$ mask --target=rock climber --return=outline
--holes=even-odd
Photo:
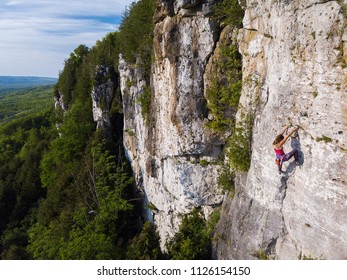
[[[285,173],[282,171],[282,163],[286,161],[287,161],[294,156],[296,166],[297,165],[299,165],[298,154],[298,150],[294,149],[290,152],[286,154],[285,154],[283,146],[290,136],[291,136],[300,128],[295,128],[285,136],[283,135],[289,127],[289,125],[286,125],[282,130],[280,134],[276,137],[273,143],[274,150],[276,154],[276,163],[278,167],[279,174]]]

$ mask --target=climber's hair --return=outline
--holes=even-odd
[[[281,142],[284,138],[285,137],[281,134],[277,136],[276,137],[274,141],[273,140],[273,145],[275,145]]]

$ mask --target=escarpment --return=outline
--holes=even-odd
[[[243,259],[256,258],[262,251],[268,258],[283,259],[313,258],[318,259],[347,259],[347,222],[343,214],[346,210],[347,187],[345,171],[347,165],[346,154],[346,95],[347,89],[346,48],[346,1],[267,1],[255,4],[247,1],[244,20],[244,25],[239,34],[240,51],[243,56],[243,87],[240,104],[254,112],[251,165],[247,173],[238,175],[234,200],[225,199],[223,209],[223,215],[216,231],[215,257],[223,259]],[[285,174],[281,176],[277,175],[273,161],[272,141],[286,123],[299,127],[298,137],[292,138],[285,146],[286,152],[295,147],[299,150],[301,165],[297,167],[293,162],[285,163]]]
[[[272,259],[296,259],[300,258],[347,259],[347,222],[345,218],[347,195],[346,171],[347,79],[347,28],[346,1],[306,1],[241,1],[244,12],[242,28],[221,25],[215,18],[212,8],[216,1],[159,1],[154,18],[154,53],[149,76],[141,70],[140,61],[135,66],[122,57],[119,61],[120,84],[123,101],[124,123],[124,145],[134,173],[136,184],[145,197],[147,218],[157,223],[163,246],[165,242],[177,232],[182,216],[196,207],[201,207],[207,219],[214,209],[221,206],[221,218],[214,233],[213,244],[213,257],[219,259],[257,259],[261,253]],[[299,150],[300,166],[287,161],[282,177],[277,172],[271,142],[286,123],[300,128],[298,137],[289,139],[285,151],[295,148]],[[208,92],[217,78],[219,86],[229,86],[229,90],[237,89],[241,77],[241,96],[228,102],[234,106],[219,109],[224,118],[218,127],[225,131],[217,131],[211,123],[218,121],[218,106],[215,111]],[[239,149],[232,146],[237,134],[250,139],[246,154],[249,158],[238,168],[225,155]],[[220,177],[225,166],[234,176],[235,195],[232,199],[229,191],[222,190]],[[224,64],[220,64],[224,46],[233,57]],[[231,69],[238,68],[238,56],[242,63],[242,74]]]
[[[204,95],[204,72],[209,58],[212,54],[218,37],[218,29],[214,22],[205,14],[210,11],[205,11],[207,3],[198,3],[189,5],[180,1],[163,1],[157,10],[155,17],[156,21],[154,32],[154,56],[155,60],[152,66],[151,83],[146,83],[142,73],[139,68],[132,68],[124,59],[120,59],[119,67],[124,113],[125,111],[124,142],[127,153],[132,165],[138,187],[144,191],[146,201],[155,209],[149,210],[148,217],[153,219],[157,224],[163,243],[177,231],[180,223],[181,216],[188,213],[195,207],[202,207],[207,217],[215,206],[221,205],[223,197],[217,183],[219,166],[217,165],[218,157],[222,152],[223,139],[206,128],[205,124],[207,115],[206,102]],[[144,98],[150,98],[150,105],[147,109],[139,100]]]

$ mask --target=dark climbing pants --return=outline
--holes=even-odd
[[[288,160],[294,156],[296,162],[297,160],[298,162],[298,151],[297,149],[293,149],[292,151],[286,154],[282,162],[288,161]]]
[[[283,170],[282,169],[282,163],[289,160],[290,159],[294,156],[295,161],[298,161],[298,151],[297,149],[293,149],[292,151],[286,154],[285,155],[282,160],[282,161],[278,166],[279,171]],[[281,155],[277,155],[277,158],[280,159],[281,159],[282,156]]]

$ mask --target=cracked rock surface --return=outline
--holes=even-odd
[[[248,1],[244,19],[244,27],[239,34],[240,50],[243,56],[243,91],[240,103],[246,108],[251,108],[255,116],[253,135],[251,168],[247,174],[239,175],[237,183],[237,193],[233,202],[227,199],[224,203],[222,217],[215,233],[214,257],[220,259],[255,259],[259,251],[265,252],[270,258],[279,259],[315,258],[322,259],[347,259],[347,220],[345,215],[347,208],[347,159],[346,150],[347,102],[346,33],[346,17],[340,5],[347,1],[312,1],[264,1],[260,2]],[[284,163],[285,174],[281,176],[277,173],[272,146],[272,141],[284,125],[289,123],[300,128],[298,137],[289,139],[285,146],[285,153],[296,147],[299,151],[301,165],[297,166],[291,161]]]
[[[136,184],[151,209],[146,208],[147,218],[156,221],[163,245],[178,229],[182,215],[201,205],[207,218],[216,206],[222,205],[221,219],[215,231],[213,241],[213,256],[217,259],[255,259],[262,251],[271,259],[317,258],[322,259],[347,259],[347,157],[346,153],[347,115],[347,45],[346,12],[342,7],[347,1],[288,0],[242,1],[246,11],[242,29],[237,32],[225,29],[220,31],[211,18],[211,4],[216,1],[202,0],[164,0],[159,2],[155,16],[154,45],[155,58],[152,67],[151,81],[146,80],[139,68],[130,65],[121,57],[119,62],[120,84],[123,101],[124,121],[124,144],[134,172]],[[230,200],[228,195],[223,196],[217,182],[220,166],[215,164],[223,151],[225,140],[205,127],[210,114],[206,109],[205,90],[211,80],[212,62],[221,39],[230,35],[237,37],[239,49],[243,59],[243,86],[237,118],[240,122],[244,111],[252,112],[254,116],[251,167],[247,173],[237,174],[235,199]],[[289,161],[284,164],[284,174],[279,176],[274,162],[273,139],[287,123],[300,127],[298,137],[289,139],[284,148],[287,153],[294,148],[299,149],[300,167]],[[152,93],[148,124],[143,117],[139,97],[147,91],[149,86]]]
[[[182,216],[188,213],[195,207],[202,207],[207,218],[216,205],[221,205],[223,197],[217,183],[219,167],[216,163],[224,145],[224,141],[205,127],[207,113],[204,95],[204,72],[209,58],[212,54],[218,37],[218,30],[212,20],[207,16],[210,1],[161,1],[155,16],[156,23],[154,33],[154,41],[155,61],[152,67],[151,84],[145,81],[139,68],[132,68],[124,59],[120,59],[119,68],[125,117],[124,132],[124,143],[127,155],[132,165],[137,186],[141,189],[145,198],[145,203],[150,203],[156,207],[154,211],[147,209],[147,218],[152,219],[156,222],[161,239],[163,245],[178,229]],[[146,90],[151,85],[151,105],[148,125],[144,120],[138,99]]]

